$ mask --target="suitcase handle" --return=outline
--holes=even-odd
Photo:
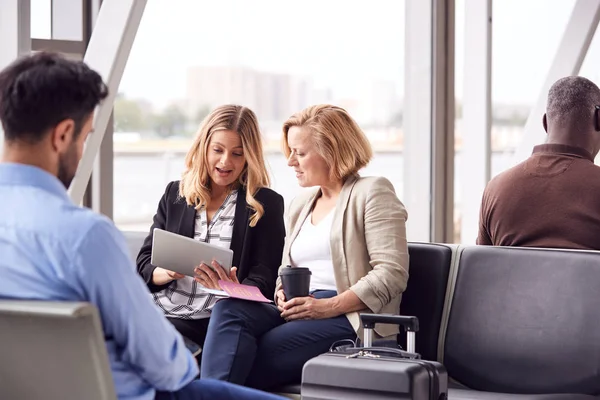
[[[415,334],[419,329],[419,325],[418,318],[414,316],[406,316],[387,314],[383,314],[361,313],[360,315],[361,321],[364,327],[364,337],[365,347],[372,347],[373,331],[377,323],[394,324],[403,327],[407,332],[407,351],[411,353],[415,353]]]
[[[417,317],[413,316],[407,316],[387,314],[383,314],[361,313],[360,316],[362,322],[365,328],[374,329],[376,323],[392,324],[404,327],[408,332],[418,332],[419,328],[419,322]]]
[[[408,359],[420,359],[420,355],[415,353],[410,353],[406,351],[396,348],[378,347],[347,347],[339,350],[335,349],[329,352],[347,354],[351,359],[357,356],[364,355],[361,353],[367,353],[372,355],[381,356],[386,356],[395,358]]]

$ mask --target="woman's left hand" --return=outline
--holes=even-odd
[[[222,290],[218,282],[220,280],[227,281],[235,283],[239,283],[236,273],[237,273],[237,267],[232,267],[228,275],[220,264],[215,261],[211,261],[212,268],[204,263],[200,264],[194,271],[196,273],[195,280],[203,286],[210,289]]]
[[[283,304],[283,312],[281,313],[281,317],[288,321],[307,319],[323,319],[335,317],[339,315],[334,309],[332,305],[332,298],[317,299],[313,297],[309,296],[307,297],[297,297],[288,301]]]

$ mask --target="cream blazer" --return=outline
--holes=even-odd
[[[338,294],[351,289],[367,307],[364,312],[398,314],[402,294],[406,287],[408,278],[409,260],[406,235],[407,212],[401,201],[397,198],[393,186],[387,179],[380,177],[363,177],[353,176],[347,179],[338,198],[331,228],[330,245],[336,285]],[[290,249],[320,192],[320,188],[307,191],[295,198],[289,206],[286,221],[286,237],[281,268],[291,265],[290,256]],[[378,324],[375,330],[378,337],[386,337],[398,333],[398,327],[389,325]],[[358,335],[362,338],[362,329],[358,312],[353,312],[346,315]],[[277,278],[276,291],[281,289],[281,279]]]

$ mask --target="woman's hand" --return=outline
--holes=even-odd
[[[284,310],[283,305],[284,307],[285,301],[285,295],[283,289],[279,289],[281,290],[278,290],[275,297],[276,297],[276,305],[280,312],[283,312]]]
[[[185,275],[159,267],[156,267],[153,272],[152,279],[152,283],[159,286],[164,285],[173,281],[173,280],[177,280],[182,279]]]
[[[236,273],[237,273],[237,267],[232,267],[228,275],[220,264],[215,261],[211,261],[212,268],[204,263],[200,264],[194,271],[196,275],[194,279],[203,286],[210,289],[222,290],[218,282],[220,280],[227,281],[235,283],[239,283]]]
[[[332,298],[319,299],[309,296],[307,297],[297,297],[289,301],[283,303],[280,309],[282,308],[281,317],[288,321],[308,319],[323,319],[335,317],[340,315],[334,308]],[[279,296],[278,298],[278,306],[279,304]]]

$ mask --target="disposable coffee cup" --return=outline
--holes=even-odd
[[[287,301],[288,301],[296,297],[305,297],[309,295],[311,272],[309,268],[288,266],[280,271],[280,275],[285,296]]]

